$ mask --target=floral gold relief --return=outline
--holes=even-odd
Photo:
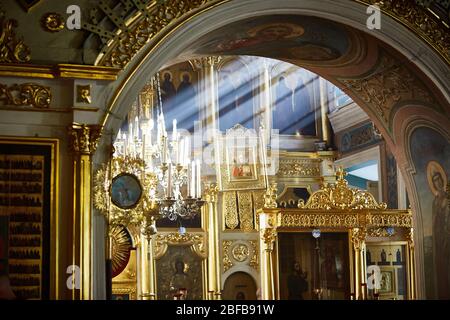
[[[31,57],[31,52],[28,46],[24,43],[23,39],[18,39],[14,30],[18,26],[18,22],[13,19],[5,19],[4,12],[0,11],[0,23],[1,27],[0,40],[0,63],[24,63],[30,61]]]
[[[223,192],[223,211],[225,215],[225,226],[230,229],[235,229],[238,225],[239,221],[238,220],[238,214],[236,200],[236,193],[234,192]]]
[[[5,84],[0,84],[0,101],[3,105],[8,106],[28,106],[36,108],[49,108],[52,98],[50,87],[42,86],[38,84],[32,83],[26,83],[22,84],[14,84],[9,86]]]
[[[238,193],[239,215],[240,229],[244,231],[245,232],[253,230],[253,218],[252,201],[251,192],[238,191]]]

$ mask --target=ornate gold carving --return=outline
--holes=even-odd
[[[252,231],[253,229],[253,218],[252,201],[251,192],[247,191],[248,192],[242,191],[238,191],[237,195],[238,195],[238,206],[239,215],[240,229],[246,232],[248,231]]]
[[[239,262],[244,262],[248,257],[250,253],[248,246],[242,243],[239,243],[235,245],[232,250],[232,255],[235,260]]]
[[[259,230],[259,217],[258,210],[264,208],[264,199],[265,191],[256,191],[258,192],[253,192],[253,197],[254,205],[253,203],[254,211],[254,219],[255,229],[258,230]]]
[[[404,0],[386,0],[382,1],[376,0],[354,0],[366,4],[377,4],[383,12],[406,26],[414,32],[426,42],[430,45],[450,64],[450,28],[437,18],[437,16],[433,14],[425,8],[417,4],[416,1]]]
[[[234,192],[223,192],[223,211],[225,215],[225,226],[230,229],[235,229],[238,225],[239,221],[238,220],[238,213],[236,199],[236,193]]]
[[[206,68],[216,66],[224,59],[220,56],[209,56],[207,57],[203,57],[191,60],[190,61],[191,64],[197,69],[201,70],[202,68]]]
[[[351,240],[353,244],[355,250],[361,250],[363,247],[367,233],[365,229],[363,228],[353,228],[351,234]]]
[[[400,214],[375,213],[368,216],[368,224],[375,226],[382,226],[403,227],[412,227],[412,216],[410,213]]]
[[[233,265],[233,263],[230,258],[229,253],[230,248],[232,243],[232,241],[228,240],[224,240],[222,241],[223,253],[223,268],[224,272],[225,272],[230,269]]]
[[[118,275],[120,270],[121,271],[124,269],[129,260],[130,256],[130,251],[132,248],[132,240],[130,235],[126,228],[122,226],[116,226],[110,229],[110,236],[112,240],[112,269],[113,275]]]
[[[49,32],[58,32],[64,29],[65,25],[65,23],[64,19],[61,14],[55,13],[56,12],[51,12],[43,15],[42,20],[41,18],[41,23],[44,29],[45,30]]]
[[[283,177],[283,176],[290,177],[315,177],[320,175],[320,160],[316,159],[281,159],[278,172],[278,176]]]
[[[380,62],[372,73],[364,78],[358,79],[339,79],[342,83],[353,91],[365,101],[381,118],[389,128],[390,116],[395,105],[402,100],[418,100],[430,104],[434,103],[434,99],[427,89],[408,69],[404,64],[397,64],[396,60],[385,52],[381,52]]]
[[[386,204],[382,203],[378,204],[374,197],[368,192],[348,187],[348,182],[344,178],[345,173],[341,168],[337,172],[337,180],[335,184],[322,186],[322,188],[311,195],[306,204],[301,199],[299,202],[298,207],[304,209],[322,209],[326,210],[337,209],[341,210],[356,209],[374,209],[381,210],[386,209]]]
[[[6,19],[4,16],[4,12],[0,12],[0,23],[1,27],[0,38],[0,63],[22,63],[30,61],[31,57],[30,49],[24,44],[23,39],[16,39],[16,35],[13,29],[18,26],[18,22],[13,19]]]
[[[250,240],[249,242],[252,248],[252,255],[249,264],[251,267],[258,271],[259,263],[259,256],[258,252],[257,241],[253,240]]]
[[[70,145],[72,152],[76,153],[87,154],[91,154],[95,152],[97,145],[101,132],[101,126],[97,125],[92,125],[78,124],[74,123],[69,129],[69,134],[71,139],[71,143]]]
[[[188,12],[198,8],[211,0],[191,0],[189,1],[158,1],[151,12],[148,12],[147,16],[142,18],[142,20],[137,22],[131,30],[125,32],[113,46],[105,55],[99,64],[117,67],[125,67],[142,47],[152,39],[157,34],[170,23],[172,23]]]
[[[166,253],[168,245],[174,245],[191,246],[193,252],[203,259],[207,258],[207,251],[206,247],[205,238],[203,234],[186,233],[185,234],[175,233],[170,233],[166,234],[157,234],[155,237],[155,259],[159,259],[161,257]]]
[[[276,203],[277,195],[277,184],[272,182],[266,191],[266,192],[264,196],[264,208],[277,208],[277,201]]]
[[[270,228],[265,228],[267,229],[263,229],[263,231],[261,235],[261,238],[263,241],[267,246],[271,246],[275,241],[277,236],[277,232],[276,229]]]
[[[7,105],[22,106],[29,106],[37,108],[48,108],[50,105],[52,96],[51,94],[50,87],[42,86],[37,84],[31,83],[26,83],[22,84],[14,84],[8,87],[8,86],[4,84],[0,84],[0,100],[3,104]]]
[[[218,186],[214,183],[208,185],[204,192],[206,201],[209,202],[217,202],[217,197],[219,190]]]
[[[284,212],[281,215],[281,226],[286,227],[354,227],[358,226],[358,215],[350,213],[319,213],[315,214],[309,213],[296,213]]]
[[[77,85],[77,102],[85,103],[89,104],[92,102],[91,95],[91,85]]]
[[[152,221],[144,218],[157,215],[157,204],[148,197],[150,190],[156,188],[157,178],[154,174],[149,173],[145,175],[143,169],[145,165],[143,159],[128,157],[122,158],[113,158],[110,167],[105,163],[96,173],[94,179],[94,206],[104,215],[108,218],[111,225],[124,225],[132,230],[141,224],[144,221]],[[136,207],[128,209],[122,209],[114,205],[110,200],[110,189],[111,179],[117,175],[124,172],[132,174],[139,178],[143,189],[143,195]],[[144,233],[151,231],[145,225]]]

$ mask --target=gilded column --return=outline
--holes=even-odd
[[[325,79],[319,78],[320,97],[321,113],[322,140],[326,142],[327,146],[329,146],[331,142],[331,134],[330,123],[328,117],[328,102],[326,86],[327,86]]]
[[[69,133],[71,141],[71,150],[73,154],[73,213],[72,246],[73,250],[72,255],[72,259],[73,265],[78,266],[80,271],[80,289],[73,288],[72,297],[75,300],[87,300],[92,298],[92,225],[91,226],[92,212],[91,181],[92,171],[92,161],[91,156],[95,151],[101,130],[101,126],[95,125],[88,125],[73,123],[69,129]]]
[[[364,256],[365,248],[365,244],[366,230],[363,228],[352,228],[351,240],[353,244],[353,248],[354,278],[354,285],[355,299],[359,300],[363,300],[367,299],[367,287],[365,273],[365,260]]]
[[[407,236],[408,244],[408,267],[409,265],[408,272],[408,299],[413,300],[417,299],[416,292],[416,286],[415,279],[416,275],[415,260],[415,255],[414,234],[414,230],[415,229],[411,228],[410,229]]]
[[[260,257],[261,279],[261,298],[264,300],[272,300],[276,299],[275,274],[273,251],[274,245],[276,241],[277,233],[276,229],[279,224],[279,209],[277,209],[276,196],[276,184],[272,184],[268,189],[264,197],[265,202],[264,207],[259,213],[260,231]]]
[[[217,202],[218,188],[215,184],[211,184],[206,193],[206,198],[208,209],[208,292],[210,300],[221,300],[221,276],[219,242],[219,238],[220,226],[218,217]]]

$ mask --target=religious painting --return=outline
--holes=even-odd
[[[416,174],[413,176],[421,206],[423,233],[424,261],[425,273],[431,276],[425,278],[426,290],[426,296],[430,298],[445,299],[450,299],[450,249],[450,210],[446,190],[446,185],[449,181],[450,165],[450,145],[447,139],[433,129],[426,127],[421,127],[414,130],[411,135],[410,146],[410,152],[414,165]]]
[[[206,35],[192,45],[192,49],[197,53],[204,54],[250,55],[261,56],[275,56],[280,59],[308,62],[325,62],[336,61],[351,52],[353,38],[348,29],[344,28],[329,21],[314,17],[301,17],[290,15],[272,15],[243,20],[219,30],[212,35]]]
[[[5,281],[5,285],[10,288],[10,292],[16,299],[50,299],[50,271],[54,272],[54,266],[50,265],[51,248],[56,244],[51,239],[54,234],[51,229],[51,222],[56,214],[54,204],[55,173],[57,169],[56,154],[58,146],[57,140],[9,138],[0,138],[0,275]]]
[[[402,300],[407,298],[407,274],[406,242],[393,241],[389,242],[367,242],[365,251],[366,259],[366,268],[367,272],[366,279],[366,283],[368,283],[368,297],[372,299],[378,294],[378,299],[395,299]]]
[[[311,73],[303,69],[295,68],[284,63],[279,63],[272,69],[272,86],[273,90],[272,113],[272,129],[278,130],[279,134],[285,135],[308,136],[316,136],[317,133],[316,128],[316,110],[320,110],[320,102],[317,98],[319,95],[318,76]]]
[[[236,125],[227,131],[225,136],[220,136],[217,140],[216,150],[220,152],[217,159],[221,165],[216,167],[216,171],[219,178],[219,188],[223,191],[254,190],[261,189],[265,189],[266,183],[263,168],[264,170],[262,153],[263,151],[258,143],[259,138],[255,131],[245,128],[240,125]]]
[[[350,289],[348,233],[340,233],[322,232],[319,238],[314,238],[310,232],[286,233],[280,232],[278,244],[279,286],[280,298],[290,300],[310,300],[308,299],[321,300],[348,299],[350,296]]]
[[[379,294],[382,295],[394,295],[396,294],[395,285],[395,274],[394,270],[387,270],[385,269],[380,271],[381,275],[380,276],[380,285]]]
[[[224,132],[237,124],[249,129],[254,128],[254,104],[253,81],[250,76],[250,71],[246,65],[235,58],[219,68],[218,92],[219,108],[218,114],[219,130]]]
[[[187,245],[168,245],[166,253],[160,258],[156,260],[157,290],[158,299],[163,300],[201,300],[203,297],[203,283],[202,276],[203,272],[202,263],[202,258],[192,251],[191,246]]]
[[[138,179],[135,175],[127,173],[122,173],[112,179],[111,188],[111,200],[113,204],[122,209],[130,209],[136,206],[139,202],[141,198],[142,194],[142,187]]]
[[[162,109],[164,113],[167,131],[172,132],[173,120],[177,119],[177,129],[184,130],[193,133],[197,123],[201,121],[200,116],[198,92],[197,86],[198,76],[191,66],[188,62],[183,62],[170,67],[160,72],[160,82]],[[158,105],[158,100],[155,105]]]

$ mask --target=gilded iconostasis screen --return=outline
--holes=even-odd
[[[314,238],[310,232],[280,232],[278,243],[279,277],[279,289],[280,299],[285,300],[308,300],[312,299],[337,300],[350,298],[350,273],[349,260],[348,237],[348,233],[321,233],[320,238]]]
[[[54,185],[54,154],[56,142],[52,141],[47,143],[39,140],[6,139],[2,138],[0,142],[0,276],[6,276],[13,293],[17,299],[48,299],[50,292],[50,247],[52,204],[52,196]]]

